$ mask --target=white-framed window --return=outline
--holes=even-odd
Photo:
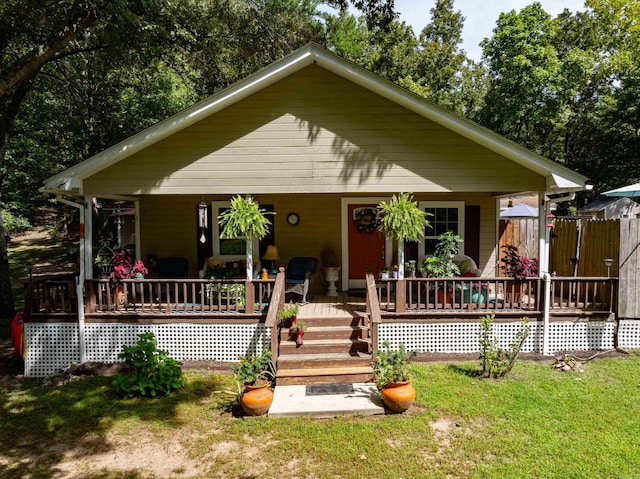
[[[212,252],[213,256],[218,257],[222,259],[235,260],[241,257],[246,257],[246,240],[243,238],[225,239],[219,238],[223,228],[218,224],[218,216],[226,209],[230,207],[230,201],[212,201],[212,221],[213,225],[212,230]],[[253,238],[253,251],[257,255],[258,247],[258,238]]]
[[[422,201],[418,203],[420,208],[430,214],[427,218],[431,226],[426,228],[424,241],[421,243],[420,252],[420,256],[428,256],[433,255],[440,235],[450,230],[464,239],[465,223],[464,212],[465,214],[465,203],[462,201]],[[459,244],[459,253],[464,254],[464,242]]]

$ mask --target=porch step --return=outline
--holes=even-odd
[[[268,417],[273,418],[306,416],[317,417],[332,417],[348,415],[379,415],[386,414],[374,383],[353,383],[353,392],[347,394],[307,395],[306,385],[277,385],[274,392],[274,398],[268,413]]]
[[[351,339],[360,337],[361,331],[358,327],[350,326],[310,326],[304,333],[304,340],[340,339],[351,338]],[[283,328],[281,331],[281,341],[285,341],[290,340],[290,334],[289,330]]]
[[[307,339],[305,334],[303,345],[298,346],[295,341],[288,340],[280,342],[280,354],[312,354],[333,353],[366,352],[368,347],[367,343],[357,338],[335,339]]]
[[[278,370],[312,368],[326,368],[331,367],[335,368],[346,367],[370,366],[372,362],[372,354],[357,351],[349,353],[329,353],[303,354],[281,355],[278,359]]]

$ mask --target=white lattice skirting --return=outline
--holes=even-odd
[[[263,324],[159,324],[147,325],[114,323],[86,324],[87,360],[103,362],[117,362],[123,345],[135,345],[140,333],[149,331],[155,334],[159,348],[168,351],[171,357],[180,360],[236,361],[239,355],[260,354],[270,341],[270,334]],[[479,349],[479,323],[399,323],[381,323],[378,331],[379,345],[388,340],[393,350],[403,343],[408,350],[443,353],[477,353]],[[51,375],[68,368],[71,363],[79,362],[78,325],[71,323],[25,323],[25,333],[28,347],[25,363],[25,375],[40,377]],[[551,353],[562,351],[605,350],[613,348],[614,323],[599,321],[584,322],[551,322],[549,332],[549,349]],[[621,320],[619,326],[619,347],[631,349],[640,348],[640,320]],[[507,349],[521,326],[518,321],[505,323],[493,323],[493,331],[500,347]],[[531,330],[523,348],[523,352],[542,352],[542,323],[530,323]]]
[[[168,352],[171,357],[178,360],[196,360],[235,361],[240,355],[257,354],[262,353],[262,348],[269,345],[270,335],[264,324],[156,324],[150,325],[111,323],[85,325],[87,360],[110,363],[120,361],[118,354],[122,352],[122,346],[136,344],[139,333],[154,332],[159,348]],[[78,324],[69,323],[25,323],[25,334],[28,346],[25,362],[25,376],[43,377],[65,370],[74,362],[79,362]]]
[[[378,336],[379,345],[388,340],[391,349],[397,349],[402,342],[408,350],[417,350],[421,352],[450,353],[459,354],[479,352],[479,339],[480,327],[479,323],[430,323],[383,323],[379,325]],[[549,329],[549,349],[551,353],[562,351],[597,350],[604,350],[613,348],[614,323],[600,322],[551,322]],[[507,349],[521,327],[520,321],[519,322],[494,323],[491,328],[498,342],[498,346]],[[523,346],[522,352],[542,352],[542,336],[543,332],[541,323],[530,323],[530,332]],[[640,328],[636,328],[635,347],[640,347]]]

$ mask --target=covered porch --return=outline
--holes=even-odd
[[[559,351],[609,349],[616,347],[638,347],[638,321],[619,321],[616,316],[616,278],[533,278],[517,285],[509,278],[481,278],[487,293],[484,297],[464,294],[476,287],[468,278],[437,279],[409,278],[402,280],[379,280],[368,274],[365,289],[340,293],[336,298],[320,293],[311,294],[308,303],[300,306],[299,319],[309,322],[308,343],[295,350],[297,354],[306,352],[327,357],[334,354],[336,331],[351,327],[350,343],[360,358],[369,354],[369,365],[376,349],[386,340],[393,348],[402,343],[409,349],[427,353],[465,354],[478,352],[479,320],[486,315],[495,315],[494,330],[502,348],[508,347],[524,316],[530,319],[531,334],[524,347],[524,351],[547,354]],[[83,312],[79,315],[72,295],[76,285],[74,278],[41,280],[26,284],[27,304],[25,327],[28,345],[25,374],[37,376],[48,375],[81,360],[115,362],[123,344],[133,344],[140,332],[155,331],[160,346],[178,360],[235,361],[239,355],[258,353],[269,346],[277,365],[281,352],[291,348],[278,315],[285,303],[284,284],[285,272],[281,271],[274,280],[239,281],[177,280],[172,281],[134,280],[123,282],[127,297],[122,304],[108,297],[118,297],[107,280],[89,280],[84,284],[90,295],[104,300],[88,301]],[[218,295],[206,302],[206,289],[215,285],[222,291],[243,288],[251,293]],[[172,292],[157,301],[148,297],[160,287]],[[441,286],[454,293],[439,298],[435,292]],[[327,333],[334,342],[323,343]],[[322,344],[333,344],[323,351]],[[252,291],[255,299],[247,303]]]

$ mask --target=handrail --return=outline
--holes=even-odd
[[[284,268],[280,267],[275,280],[275,285],[271,297],[265,323],[266,328],[270,329],[271,343],[271,354],[273,364],[277,372],[277,365],[279,353],[279,344],[280,340],[279,327],[279,313],[284,309],[285,289],[285,275]]]
[[[369,336],[372,358],[375,362],[375,355],[378,348],[378,324],[381,323],[381,312],[374,277],[372,273],[366,273],[366,315],[363,316],[363,324],[365,331],[368,326]]]

